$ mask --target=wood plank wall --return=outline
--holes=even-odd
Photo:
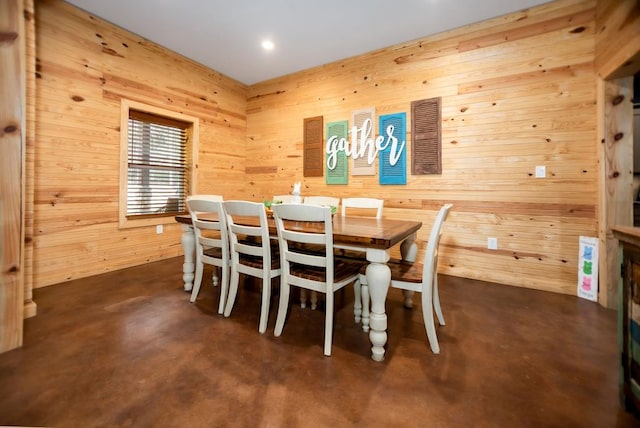
[[[33,278],[35,288],[182,254],[180,243],[181,228],[170,218],[161,235],[157,235],[154,227],[118,230],[120,99],[125,98],[176,111],[200,118],[200,135],[198,181],[198,193],[220,193],[228,197],[243,197],[246,127],[246,86],[58,0],[43,0],[36,3],[37,74],[35,99],[36,115]]]
[[[22,346],[23,337],[24,263],[23,231],[24,215],[24,172],[26,136],[25,97],[25,53],[26,39],[24,22],[21,15],[25,5],[23,0],[8,0],[0,3],[0,91],[2,98],[0,105],[0,353]]]
[[[425,240],[438,207],[447,201],[454,205],[444,230],[439,269],[442,273],[576,295],[578,264],[578,240],[581,235],[598,237],[597,211],[598,197],[598,145],[596,128],[595,27],[595,0],[561,0],[538,7],[392,47],[250,86],[247,110],[247,173],[251,198],[258,199],[289,192],[292,182],[302,181],[303,195],[368,196],[385,198],[385,217],[421,219],[425,224],[418,238]],[[350,176],[348,185],[326,185],[323,178],[302,177],[302,128],[304,118],[322,115],[325,123],[350,119],[353,110],[375,106],[377,115],[410,111],[410,101],[442,96],[442,176],[409,176],[407,186],[380,186],[377,176]],[[534,178],[536,165],[546,165],[547,179]],[[487,237],[498,237],[499,250],[487,250]]]
[[[25,69],[26,95],[25,104],[26,122],[25,181],[24,220],[23,226],[24,232],[24,267],[23,271],[24,289],[24,317],[28,318],[37,315],[37,304],[33,300],[33,267],[34,245],[33,241],[34,219],[34,197],[35,175],[34,171],[35,165],[35,136],[36,118],[35,113],[36,109],[35,102],[27,100],[35,100],[36,87],[35,83],[36,77],[36,51],[34,0],[24,0],[24,11],[23,16],[27,43],[25,51]]]
[[[178,226],[168,224],[163,235],[155,235],[155,227],[121,231],[117,227],[117,151],[119,103],[121,96],[198,116],[202,121],[198,182],[200,193],[221,193],[227,198],[261,199],[289,191],[292,182],[303,181],[303,193],[340,196],[370,195],[386,199],[385,216],[422,219],[426,226],[419,237],[424,239],[437,208],[446,201],[454,202],[454,211],[445,227],[440,272],[575,295],[579,235],[598,236],[598,159],[595,63],[595,0],[560,0],[542,6],[269,81],[248,87],[118,28],[58,0],[42,0],[36,4],[37,90],[32,101],[36,108],[33,237],[33,286],[39,287],[180,254]],[[439,96],[443,99],[443,175],[410,177],[408,186],[379,186],[376,177],[350,177],[349,186],[326,186],[323,178],[302,178],[302,124],[305,117],[323,115],[326,122],[349,119],[353,110],[375,106],[378,115],[409,110],[410,101]],[[546,165],[548,179],[534,179],[535,165]],[[485,248],[488,236],[498,237],[499,249],[493,252]]]
[[[598,138],[602,143],[600,162],[601,173],[599,225],[600,249],[600,279],[606,287],[601,287],[599,301],[602,305],[612,308],[618,306],[618,284],[620,276],[619,245],[611,230],[612,225],[633,226],[633,204],[628,202],[634,199],[632,188],[633,165],[629,158],[633,153],[633,128],[632,124],[633,108],[630,101],[633,95],[633,75],[640,72],[640,10],[637,0],[599,0],[597,4],[596,21],[596,59],[595,66],[598,76]]]
[[[640,31],[640,5],[637,0],[598,0],[597,5],[596,60],[595,64],[597,72],[602,79],[610,79],[628,77],[640,72]]]

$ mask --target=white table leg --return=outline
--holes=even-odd
[[[184,291],[192,291],[194,277],[195,243],[195,239],[193,227],[189,225],[182,224],[183,234],[182,232],[181,240],[184,256],[183,271]]]
[[[385,347],[387,340],[387,317],[385,311],[385,302],[390,282],[391,273],[389,268],[386,264],[390,257],[388,251],[376,249],[367,249],[366,255],[369,263],[366,269],[366,275],[371,301],[369,337],[372,345],[372,359],[376,361],[384,361]]]
[[[416,235],[415,233],[405,239],[401,244],[400,248],[402,259],[411,262],[415,262],[417,255],[417,245],[415,242]],[[404,298],[404,306],[407,308],[412,308],[414,292],[406,290],[402,290]]]

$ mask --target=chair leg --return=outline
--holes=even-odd
[[[239,279],[239,272],[235,269],[231,269],[231,272],[229,284],[229,295],[226,304],[224,314],[225,317],[229,317],[235,302],[235,300],[237,295]]]
[[[422,304],[423,316],[426,332],[431,349],[434,354],[439,354],[440,350],[436,334],[433,310],[433,300],[432,296],[433,290],[433,282],[429,280],[427,285],[426,283],[422,292]]]
[[[290,285],[281,279],[279,304],[276,322],[274,331],[274,335],[278,337],[282,334],[283,329],[289,303]]]
[[[434,274],[433,285],[433,300],[434,308],[438,321],[441,326],[445,325],[445,322],[441,308],[439,299],[438,284],[437,274]]]
[[[413,305],[413,302],[414,292],[409,290],[402,290],[402,291],[404,298],[403,305],[405,308],[412,309]]]
[[[201,286],[203,274],[203,263],[196,260],[196,268],[193,287],[192,292],[190,298],[190,302],[195,302]]]
[[[268,322],[269,308],[270,304],[271,286],[271,278],[263,273],[262,290],[262,294],[261,311],[259,325],[259,333],[263,334],[266,330]]]
[[[306,308],[307,290],[305,289],[300,289],[300,307],[302,308]]]
[[[370,321],[370,297],[369,293],[368,284],[363,283],[361,286],[362,313],[362,328],[364,332],[369,332],[370,326],[369,327]]]
[[[316,291],[311,291],[310,294],[310,306],[312,310],[316,310],[317,309],[318,295]]]
[[[220,298],[218,311],[219,315],[224,313],[225,306],[227,299],[227,295],[229,287],[229,265],[220,268],[222,272],[222,281],[220,293]]]
[[[354,281],[354,314],[355,324],[360,323],[362,316],[362,310],[361,287],[361,280]]]
[[[334,311],[334,292],[330,291],[325,294],[325,330],[324,351],[324,355],[331,356],[332,344],[333,323]]]
[[[212,275],[212,282],[214,287],[217,287],[219,283],[219,269],[218,267],[214,267]]]

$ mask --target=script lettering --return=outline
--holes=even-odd
[[[350,132],[351,138],[350,142],[346,139],[335,136],[331,136],[327,141],[326,147],[327,161],[327,167],[331,170],[335,169],[337,162],[337,156],[339,152],[343,151],[348,158],[350,156],[355,159],[367,157],[368,164],[372,164],[377,156],[380,150],[384,150],[391,145],[391,150],[389,162],[392,167],[398,162],[406,145],[405,141],[399,144],[398,139],[393,136],[394,126],[390,124],[386,129],[386,136],[380,135],[375,139],[369,138],[372,128],[372,124],[370,119],[366,119],[360,128],[353,126]]]

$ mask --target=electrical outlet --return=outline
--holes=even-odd
[[[545,178],[546,176],[546,166],[542,165],[543,166],[536,166],[535,170],[535,174],[536,178]]]
[[[163,225],[161,224],[156,226],[156,233],[158,234],[162,234],[163,232]]]
[[[496,237],[489,237],[487,241],[487,248],[491,250],[497,250],[498,248],[498,241]]]

